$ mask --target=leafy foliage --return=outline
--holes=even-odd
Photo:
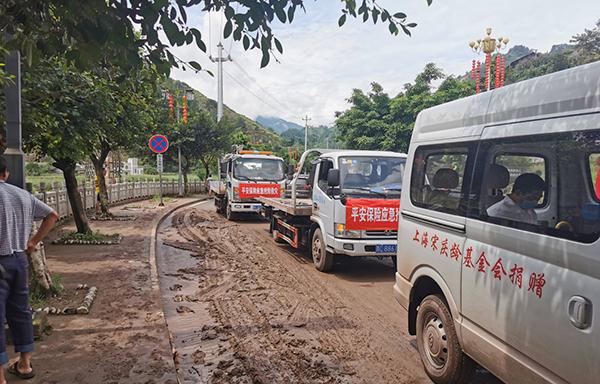
[[[452,76],[446,77],[440,69],[430,62],[418,76],[413,83],[405,84],[403,92],[392,98],[384,92],[382,86],[377,83],[371,83],[371,91],[365,94],[362,90],[355,89],[348,101],[351,105],[350,109],[343,112],[338,112],[335,124],[338,134],[338,139],[346,148],[368,150],[388,150],[406,152],[417,115],[423,109],[473,94],[473,87],[470,82],[462,81]],[[431,82],[445,78],[437,90],[433,91]]]
[[[175,56],[166,42],[160,40],[159,30],[163,32],[171,46],[193,45],[206,53],[206,39],[188,19],[188,13],[194,7],[203,11],[223,11],[225,18],[223,37],[243,42],[244,49],[259,49],[262,53],[261,68],[269,64],[271,56],[283,53],[283,45],[275,36],[271,27],[274,22],[292,23],[299,9],[305,11],[304,0],[127,0],[89,0],[84,5],[78,0],[4,0],[0,5],[0,29],[13,37],[7,44],[12,48],[19,47],[30,62],[38,57],[48,57],[64,52],[67,59],[81,68],[88,68],[96,64],[107,51],[120,60],[120,65],[139,67],[141,61],[146,60],[152,63],[163,73],[168,73],[171,66],[187,68],[197,71],[203,68],[196,62],[185,62]],[[341,27],[348,17],[362,18],[363,22],[386,23],[391,34],[398,35],[400,30],[408,36],[416,24],[407,21],[407,15],[401,12],[392,13],[372,0],[362,0],[359,5],[356,0],[342,0],[341,15],[338,23]]]

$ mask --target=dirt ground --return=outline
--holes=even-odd
[[[156,220],[170,209],[193,199],[172,200],[166,207],[157,207],[155,202],[149,201],[130,203],[111,210],[118,215],[132,215],[137,218],[133,221],[120,221],[92,222],[92,228],[103,233],[119,233],[124,237],[120,245],[98,246],[51,245],[49,240],[45,244],[50,271],[61,276],[63,286],[72,291],[79,283],[98,287],[98,294],[89,315],[50,316],[49,321],[54,331],[41,342],[37,343],[33,361],[38,376],[30,383],[158,383],[173,384],[177,382],[171,348],[162,310],[158,288],[152,286],[150,254],[152,228],[156,225]],[[74,229],[71,225],[65,225],[53,233],[50,239],[56,238],[59,231]],[[9,383],[17,381],[9,375]]]
[[[346,259],[336,264],[334,274],[324,274],[315,270],[310,259],[302,253],[293,253],[288,246],[275,244],[268,233],[268,225],[255,218],[230,223],[215,213],[210,201],[179,210],[163,223],[159,231],[157,263],[166,318],[176,351],[176,360],[180,381],[187,383],[430,383],[422,368],[413,338],[406,333],[406,313],[392,297],[394,273],[390,260],[366,259]],[[474,383],[497,383],[496,379],[484,372],[479,372]]]

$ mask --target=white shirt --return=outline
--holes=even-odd
[[[506,196],[505,198],[487,209],[487,216],[505,219],[537,225],[538,223],[537,215],[534,209],[524,209],[518,206],[510,197]]]

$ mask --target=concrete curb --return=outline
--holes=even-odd
[[[177,382],[181,383],[177,369],[175,365],[175,349],[173,345],[171,332],[169,330],[163,307],[162,296],[160,289],[156,258],[157,250],[157,235],[160,225],[172,214],[177,210],[201,203],[210,199],[208,195],[170,208],[154,222],[151,234],[151,239],[149,256],[149,260],[151,271],[151,289],[153,293],[156,293],[160,302],[160,308],[165,327],[167,331],[169,339],[169,344],[171,348],[171,353],[175,375]]]

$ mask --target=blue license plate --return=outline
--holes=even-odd
[[[261,205],[253,205],[253,209],[255,210],[259,210],[261,209]]]
[[[394,244],[390,245],[376,245],[375,248],[376,253],[396,253],[397,248],[398,247]]]

